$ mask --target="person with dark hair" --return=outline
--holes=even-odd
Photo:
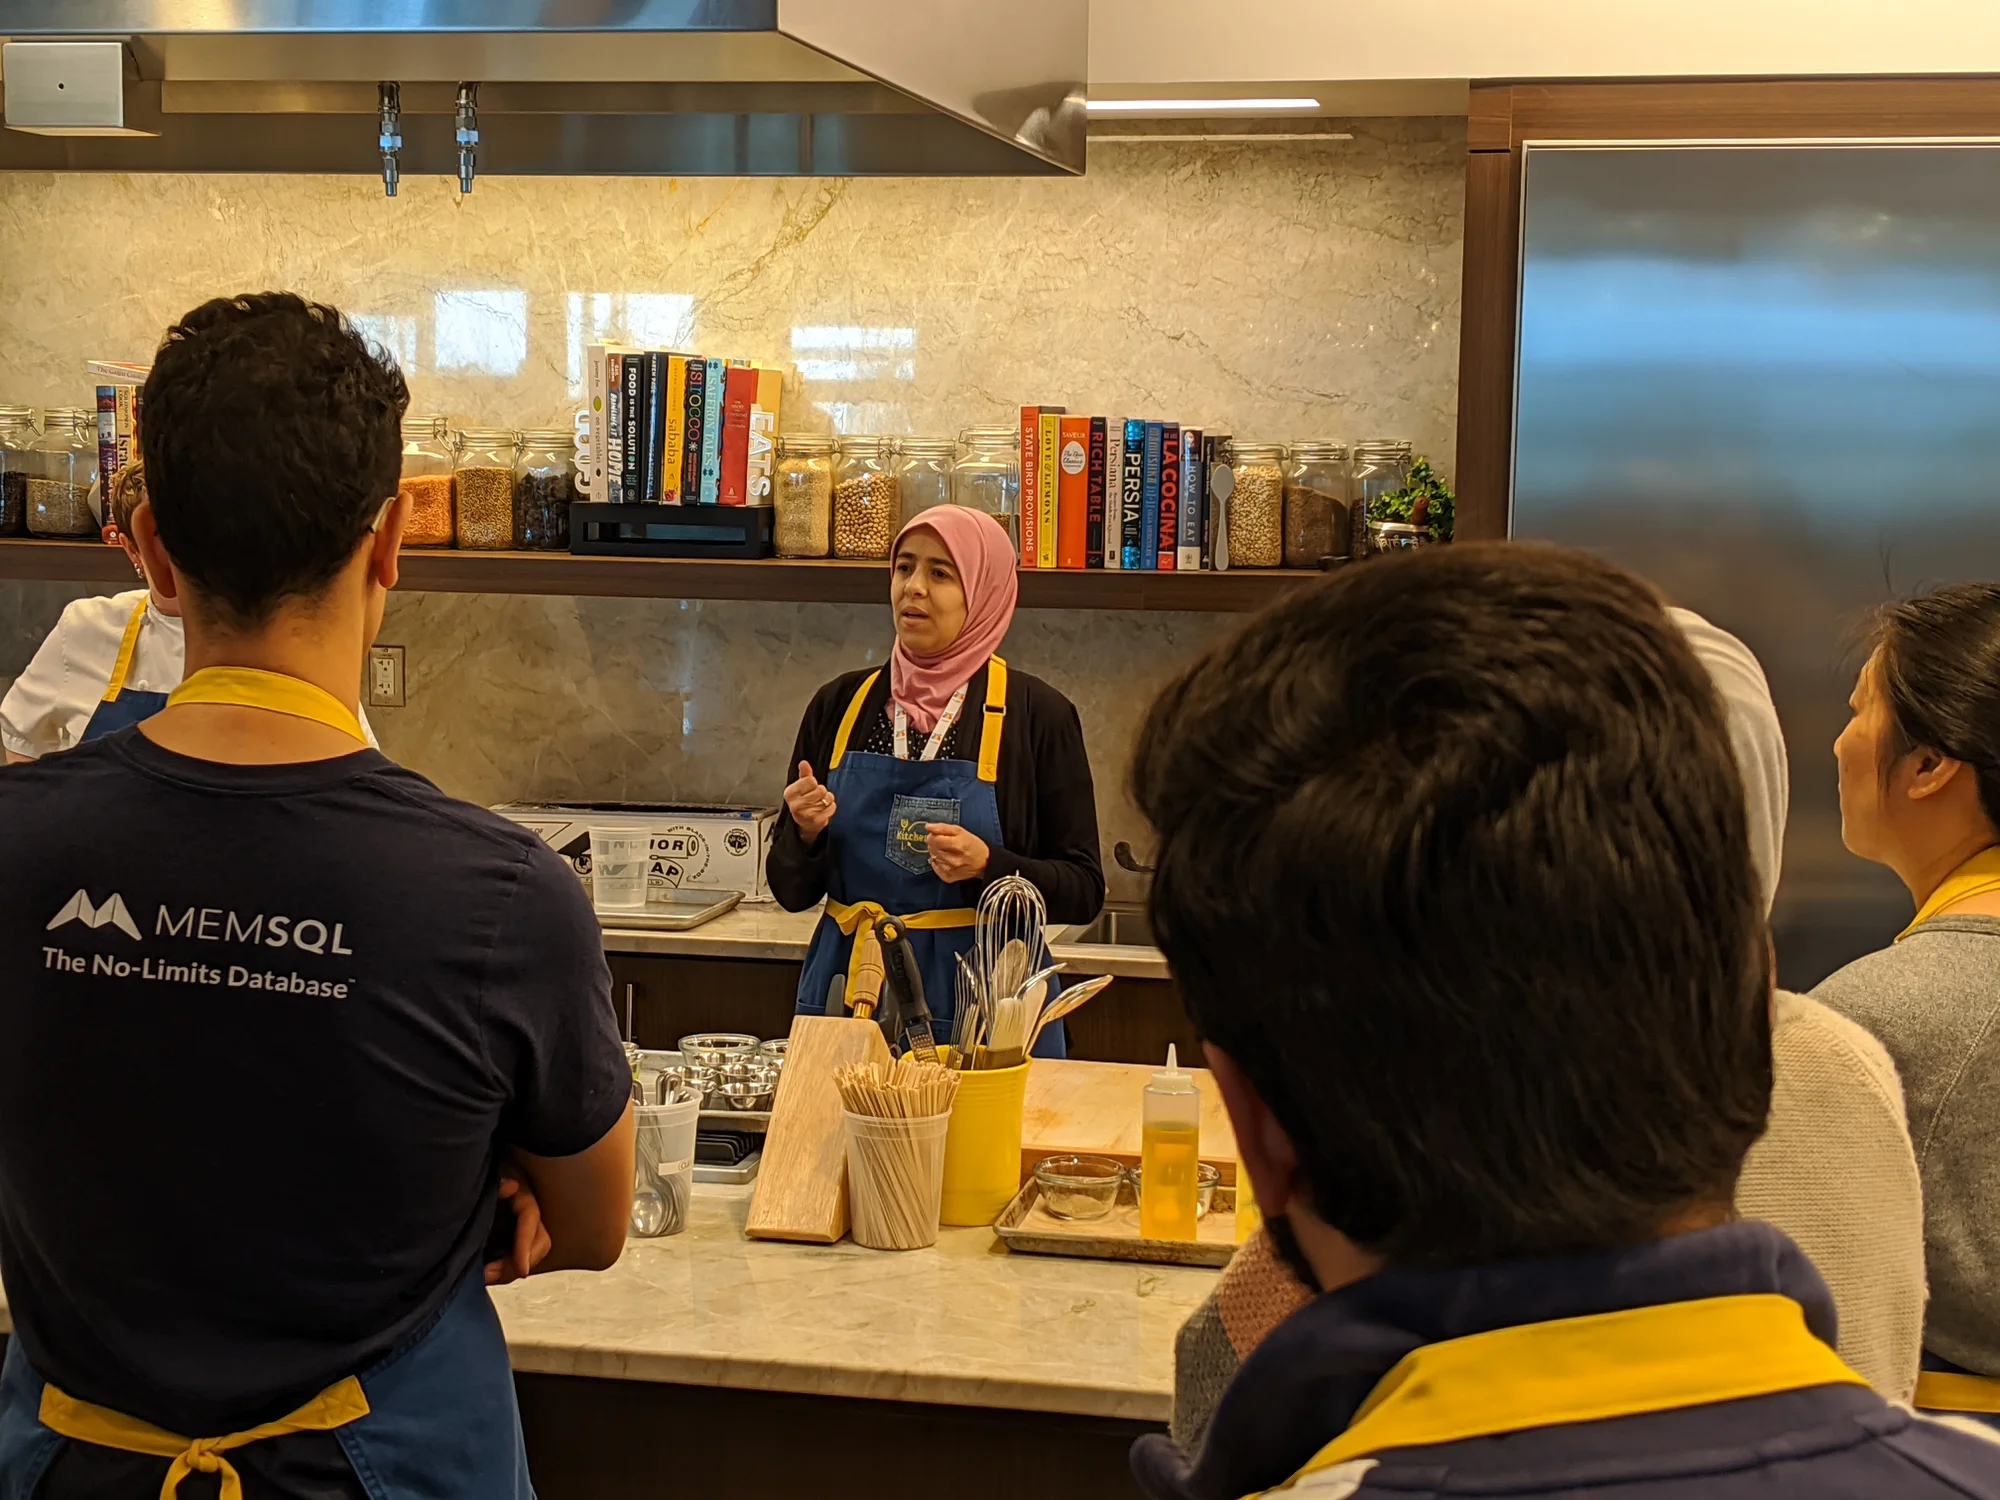
[[[614,1025],[598,926],[573,874],[538,838],[396,766],[364,744],[356,711],[363,661],[394,583],[407,502],[397,499],[403,377],[333,309],[275,292],[206,302],[168,330],[144,389],[146,492],[129,525],[152,586],[182,609],[186,674],[156,715],[0,777],[0,841],[36,857],[11,861],[0,885],[0,943],[11,981],[0,993],[0,1265],[14,1330],[0,1377],[0,1495],[121,1500],[221,1491],[345,1500],[527,1500],[531,1495],[507,1352],[485,1285],[544,1269],[608,1266],[621,1252],[634,1172],[629,1073]]]
[[[1829,1292],[1803,1253],[1769,1225],[1734,1221],[1730,1202],[1745,1155],[1764,1130],[1772,1091],[1769,944],[1729,728],[1704,670],[1647,585],[1606,563],[1562,549],[1482,543],[1429,550],[1349,570],[1277,604],[1174,681],[1152,707],[1134,757],[1131,790],[1158,835],[1152,918],[1230,1114],[1240,1159],[1286,1255],[1317,1294],[1246,1359],[1191,1460],[1162,1435],[1134,1446],[1134,1474],[1157,1500],[1221,1500],[1281,1490],[1319,1496],[1461,1492],[1658,1497],[2000,1496],[2000,1448],[1892,1406],[1839,1358]]]
[[[1925,1327],[1925,1369],[1915,1397],[1920,1408],[1993,1416],[2000,1413],[2000,584],[1970,583],[1946,587],[1879,611],[1872,646],[1850,700],[1853,717],[1836,741],[1843,840],[1851,852],[1892,869],[1911,893],[1916,916],[1889,947],[1855,961],[1822,982],[1813,995],[1878,1036],[1895,1060],[1905,1088],[1923,1186],[1930,1298]]]

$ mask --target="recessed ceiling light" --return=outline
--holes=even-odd
[[[1268,98],[1174,98],[1152,99],[1090,99],[1085,106],[1090,113],[1164,114],[1171,113],[1213,114],[1254,111],[1310,110],[1320,108],[1319,99],[1302,97],[1272,97]]]

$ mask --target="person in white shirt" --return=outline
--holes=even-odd
[[[179,600],[163,597],[148,587],[74,600],[0,703],[0,745],[9,764],[37,759],[148,719],[164,707],[168,694],[182,681],[184,646]],[[142,470],[135,460],[112,476],[109,534],[122,546],[141,580],[147,576],[130,536],[130,515],[145,496]],[[363,711],[360,725],[371,746],[378,744]]]

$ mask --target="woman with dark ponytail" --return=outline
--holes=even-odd
[[[1852,852],[1892,869],[1912,893],[1916,917],[1890,947],[1852,963],[1823,982],[1813,995],[1872,1031],[1892,1054],[1901,1075],[1922,1178],[1929,1294],[1919,1408],[2000,1415],[2000,584],[1959,584],[1884,609],[1850,703],[1854,717],[1835,743],[1844,841]]]

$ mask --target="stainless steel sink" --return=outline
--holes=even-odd
[[[1095,945],[1154,947],[1154,938],[1147,913],[1137,908],[1108,907],[1088,924],[1066,929],[1059,940],[1066,945],[1090,944]]]

